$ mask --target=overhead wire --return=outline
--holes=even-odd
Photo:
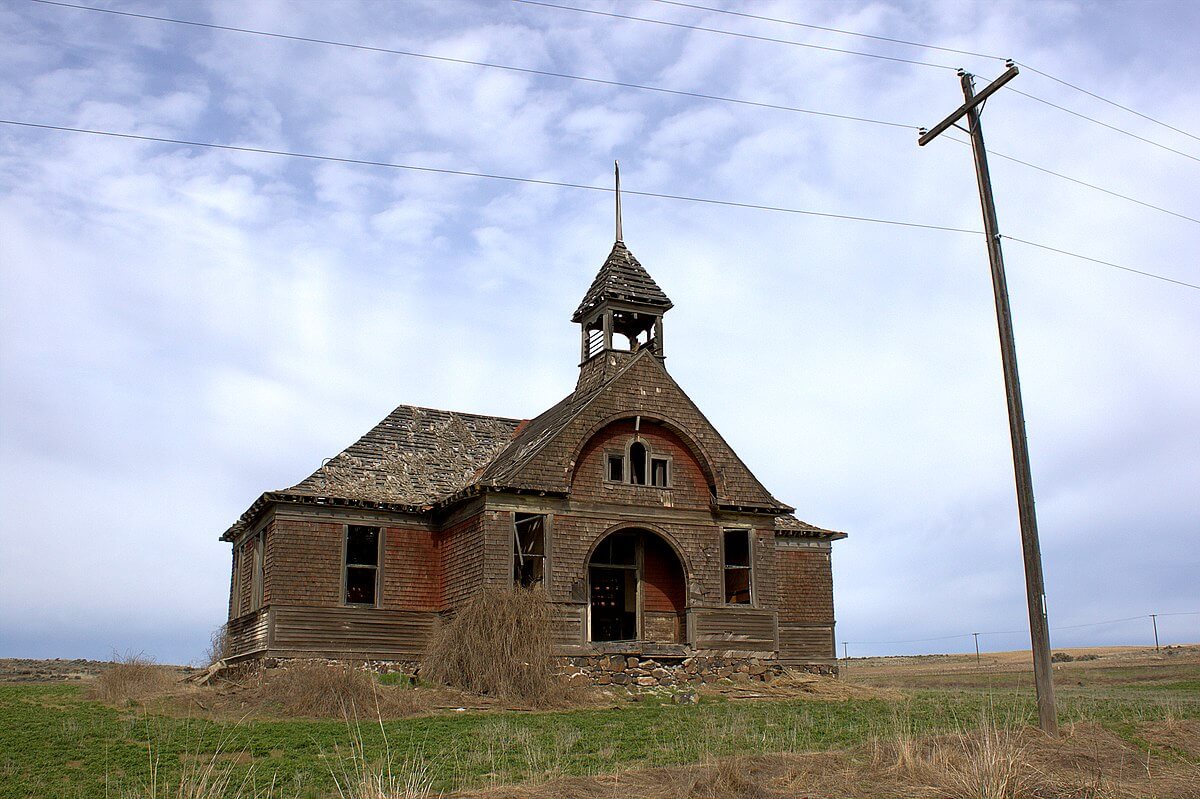
[[[782,18],[759,15],[728,9],[672,0],[650,0],[659,4],[688,8],[738,17],[880,41],[908,46],[993,60],[1006,61],[1005,57],[991,54],[952,48],[926,43],[801,22]],[[1021,61],[1014,61],[1021,67],[1042,77],[1184,136],[1200,141],[1200,136],[1115,101]]]
[[[1200,157],[1188,153],[1168,146],[1119,127],[1099,120],[1061,105],[1007,85],[1004,89],[1092,123],[1170,152],[1177,154],[1194,161],[1200,162]]]
[[[193,27],[372,52],[556,78],[746,106],[919,131],[919,125],[856,115],[837,113],[767,102],[587,76],[398,49],[255,29],[238,27],[158,15],[118,10],[59,0],[30,0],[38,4]],[[1116,197],[1193,222],[1200,220],[1088,183],[1013,157],[990,151],[993,155]]]
[[[0,124],[28,128],[187,146],[226,151],[250,153],[428,173],[453,175],[520,183],[611,193],[612,187],[473,171],[415,165],[312,153],[190,140],[6,119],[0,119]],[[977,235],[982,235],[982,231],[950,226],[754,203],[667,193],[625,189],[622,193],[627,195],[711,205],[903,227]],[[1200,285],[1193,284],[1042,244],[1006,235],[1004,237],[1020,243],[1196,290],[1200,290]]]
[[[987,151],[989,158],[998,158],[1012,162],[1111,196],[1194,223],[1200,224],[1200,218],[1192,217],[1133,197],[1125,194],[1090,183],[995,150],[989,147]],[[949,134],[943,134],[944,138],[971,147],[971,142]]]
[[[785,19],[765,16],[732,10],[672,0],[651,0],[661,4],[719,13],[739,17],[822,31],[933,50],[1001,61],[1007,61],[1005,57],[924,43],[824,26]]]
[[[927,638],[880,641],[846,641],[842,643],[857,645],[878,645],[920,643],[960,639],[970,637],[974,635],[985,636],[990,636],[1020,634],[1028,634],[1028,628],[1003,631],[985,631],[974,633],[965,633]],[[1077,629],[1143,620],[1149,618],[1151,614],[1143,614],[1138,616],[1118,619],[1052,627],[1050,631],[1060,631]],[[1159,617],[1192,615],[1200,615],[1200,611],[1195,612],[1181,612],[1152,614]]]
[[[717,34],[732,37],[857,56],[876,59],[955,71],[958,67],[950,65],[867,52],[746,33],[669,21],[548,2],[544,0],[511,0],[517,3],[612,18]]]
[[[150,14],[125,11],[55,0],[30,0],[34,3],[145,20],[307,43],[494,69],[533,75],[586,82],[596,84],[748,106],[914,130],[918,130],[920,125],[824,111],[773,103],[670,88],[497,63],[384,47],[211,23]]]

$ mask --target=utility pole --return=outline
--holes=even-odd
[[[1156,652],[1160,651],[1156,620],[1157,614],[1150,614],[1152,621],[1154,632],[1154,636]]]
[[[976,95],[971,74],[959,69],[965,104],[931,129],[920,131],[918,143],[923,146],[966,116],[974,158],[993,284],[1008,408],[1023,554],[1035,681],[1041,730],[1051,735],[1057,735],[1057,719],[1050,656],[1049,629],[1027,441],[1015,350],[1015,346],[999,231],[980,119],[980,109],[987,99],[1018,74],[1018,68],[1010,61],[1006,72]]]
[[[848,661],[848,643],[843,641],[843,650],[844,648],[843,659]]]
[[[979,636],[978,632],[971,633],[974,637],[976,656],[977,668],[980,664]]]

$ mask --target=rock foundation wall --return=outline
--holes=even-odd
[[[708,684],[728,684],[740,682],[768,682],[782,674],[784,668],[780,664],[755,658],[726,658],[699,656],[681,658],[645,657],[630,655],[575,656],[565,659],[564,669],[572,680],[587,681],[597,685],[625,686],[633,689]],[[836,666],[812,665],[798,668],[809,673],[836,674]]]

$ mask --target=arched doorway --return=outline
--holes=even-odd
[[[642,640],[663,643],[677,643],[683,640],[686,582],[683,566],[672,547],[660,536],[645,529],[626,529],[611,533],[596,547],[589,561],[589,640],[594,642]]]

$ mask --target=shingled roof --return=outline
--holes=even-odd
[[[661,309],[663,313],[674,305],[671,301],[627,248],[622,241],[617,241],[573,316],[572,321],[578,323],[605,301],[615,301]]]
[[[293,495],[326,496],[410,505],[432,504],[453,494],[472,483],[475,477],[507,447],[521,424],[521,420],[401,405],[356,442],[323,465],[307,478],[284,492]]]

